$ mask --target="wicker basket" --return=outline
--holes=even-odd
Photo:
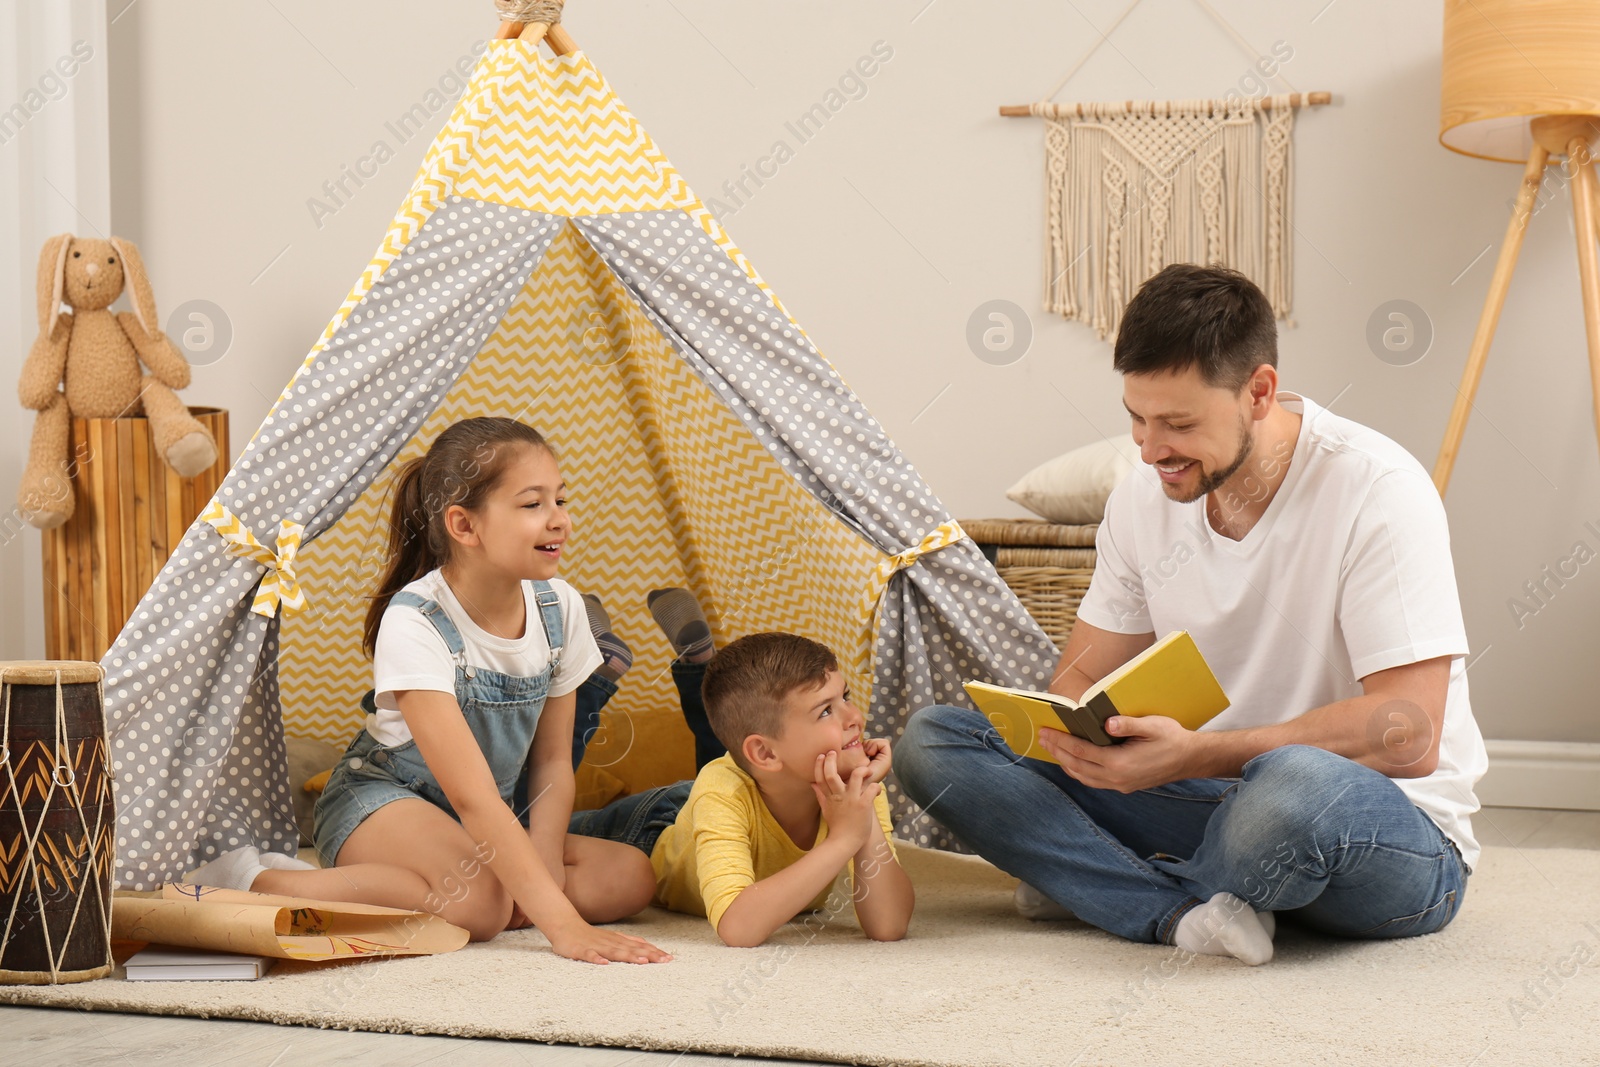
[[[1077,608],[1089,586],[1093,574],[1096,555],[1094,547],[1097,524],[1066,525],[1031,519],[960,520],[961,526],[996,567],[999,574],[1058,648],[1064,648],[1076,618]]]

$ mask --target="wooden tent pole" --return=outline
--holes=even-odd
[[[1290,94],[1289,106],[1293,108],[1330,105],[1332,101],[1332,93],[1328,91],[1317,91],[1305,94],[1296,93]],[[1026,117],[1032,114],[1032,105],[1004,105],[999,108],[999,114],[1004,117]],[[1053,104],[1049,105],[1061,109],[1061,113],[1072,112],[1083,118],[1082,104]],[[1255,105],[1264,110],[1270,110],[1272,106],[1271,97],[1263,97]],[[1131,108],[1135,101],[1125,101],[1126,105]]]
[[[550,47],[555,56],[565,55],[578,50],[575,40],[571,36],[560,24],[550,24],[539,22],[524,23],[513,21],[502,21],[497,31],[496,40],[516,39],[536,44],[542,38]]]
[[[557,57],[578,51],[578,47],[575,41],[561,24],[549,26],[545,35],[545,40]]]

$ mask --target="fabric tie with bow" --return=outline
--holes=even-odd
[[[960,541],[968,536],[958,522],[952,519],[940,524],[922,538],[917,544],[892,555],[888,555],[880,562],[872,582],[867,589],[862,614],[867,624],[857,648],[854,666],[858,676],[865,677],[870,661],[872,646],[877,630],[877,617],[881,600],[894,574],[912,566],[922,556]]]
[[[249,559],[267,568],[251,606],[251,612],[267,617],[273,617],[281,607],[286,616],[305,609],[306,601],[295,574],[294,563],[303,533],[303,525],[284,520],[280,521],[276,552],[264,546],[240,520],[218,501],[213,500],[201,515],[201,520],[212,526],[227,541],[230,554]]]

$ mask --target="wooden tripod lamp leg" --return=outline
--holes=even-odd
[[[1578,260],[1597,434],[1600,440],[1600,257],[1597,253],[1596,213],[1600,208],[1600,192],[1597,188],[1595,166],[1587,140],[1580,137],[1570,143],[1568,151],[1574,173],[1571,189],[1573,200],[1575,229],[1577,236]]]
[[[1548,149],[1536,143],[1529,156],[1519,189],[1514,210],[1508,226],[1477,327],[1462,378],[1433,473],[1433,480],[1441,497],[1445,494],[1475,395],[1503,306],[1538,190],[1542,182],[1549,155]]]

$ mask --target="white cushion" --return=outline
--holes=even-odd
[[[1098,523],[1103,519],[1106,501],[1116,484],[1141,460],[1139,448],[1129,433],[1116,438],[1100,440],[1052,459],[1028,472],[1006,492],[1008,498],[1051,522],[1066,524]]]

